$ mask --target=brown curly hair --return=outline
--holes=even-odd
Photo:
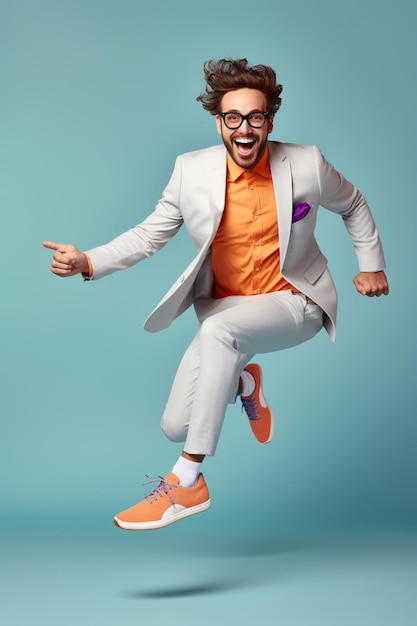
[[[282,85],[277,83],[276,74],[271,67],[264,65],[258,65],[250,66],[246,58],[234,60],[225,58],[217,61],[213,60],[206,61],[204,65],[204,74],[206,82],[206,91],[195,99],[201,102],[204,109],[215,115],[219,113],[221,101],[225,93],[242,88],[256,89],[264,93],[267,100],[268,110],[273,115],[277,112],[281,104],[280,95],[283,89]]]

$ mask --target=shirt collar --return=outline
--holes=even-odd
[[[249,172],[259,175],[265,178],[270,178],[270,170],[269,159],[268,146],[267,146],[261,158],[253,169],[248,170],[239,166],[232,158],[228,152],[227,154],[227,158],[228,178],[231,182],[235,182],[240,176]]]

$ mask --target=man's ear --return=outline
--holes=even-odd
[[[267,119],[267,126],[268,134],[272,132],[274,124],[274,117],[273,115],[269,115]]]
[[[218,134],[222,135],[222,125],[221,127],[222,121],[221,117],[218,113],[216,116],[216,125]]]

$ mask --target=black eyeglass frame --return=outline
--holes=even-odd
[[[251,128],[259,129],[263,127],[267,118],[271,114],[270,112],[254,111],[246,115],[243,115],[237,112],[231,111],[225,112],[219,112],[219,114],[222,118],[225,125],[229,130],[235,130],[239,128],[243,123],[246,120]],[[226,123],[225,117],[230,114],[233,114],[241,118],[239,125],[231,127]],[[250,122],[249,118],[255,114],[260,114],[264,116],[264,120],[261,126],[253,126]]]

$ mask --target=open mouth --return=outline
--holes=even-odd
[[[245,156],[250,154],[255,144],[255,140],[241,138],[236,140],[235,139],[235,144],[238,151],[242,156]]]

